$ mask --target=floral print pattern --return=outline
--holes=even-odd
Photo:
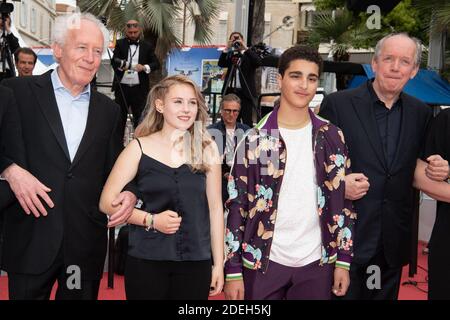
[[[269,261],[270,249],[276,223],[277,202],[286,163],[286,151],[284,142],[279,136],[267,134],[277,128],[277,106],[274,111],[264,118],[256,128],[250,131],[239,146],[236,155],[244,155],[243,159],[236,156],[228,181],[229,198],[226,203],[228,213],[227,222],[226,243],[228,250],[225,272],[227,280],[242,277],[242,267],[265,272]],[[316,167],[317,199],[317,212],[320,218],[322,234],[322,253],[321,264],[334,263],[340,267],[349,269],[353,253],[353,233],[356,216],[351,201],[346,200],[344,187],[345,175],[350,172],[350,165],[342,131],[310,112],[313,128],[313,142]]]

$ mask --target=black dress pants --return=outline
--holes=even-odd
[[[128,256],[125,268],[125,288],[127,300],[204,300],[208,299],[211,281],[212,265],[211,260],[197,261],[158,261],[146,260]]]
[[[100,282],[100,279],[96,280],[83,280],[83,276],[82,269],[80,273],[81,277],[78,283],[72,276],[76,274],[73,270],[65,267],[63,261],[62,253],[60,252],[54,262],[48,270],[41,274],[30,274],[8,273],[9,300],[49,300],[52,289],[57,280],[58,286],[55,297],[56,300],[97,300]]]
[[[125,126],[127,118],[127,113],[128,107],[130,107],[133,115],[134,127],[137,127],[141,119],[142,113],[145,107],[147,97],[148,93],[139,85],[129,86],[124,84],[120,84],[125,98],[125,102],[120,91],[120,88],[116,88],[115,93],[115,102],[119,104],[121,108],[122,120],[121,118],[123,130]]]
[[[350,285],[346,295],[344,297],[336,299],[353,300],[397,300],[400,286],[402,267],[390,267],[386,261],[383,250],[381,250],[366,264],[362,265],[354,263],[351,264],[350,273]],[[378,267],[380,271],[379,276],[379,288],[374,287],[377,283],[376,277],[378,277],[374,267]]]

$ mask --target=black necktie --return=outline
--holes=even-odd
[[[129,40],[129,45],[134,45],[138,46],[139,45],[139,41]]]

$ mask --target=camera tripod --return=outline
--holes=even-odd
[[[236,59],[236,61],[232,61],[232,68],[228,71],[229,73],[227,80],[222,89],[222,96],[226,94],[230,91],[229,93],[235,93],[237,90],[237,88],[231,86],[232,82],[236,83],[237,71],[243,76],[240,77],[241,83],[241,88],[242,92],[245,96],[250,98],[251,106],[251,110],[256,112],[257,118],[257,122],[261,118],[260,113],[256,105],[256,100],[249,88],[247,81],[243,75],[241,68],[242,58],[242,53],[232,50],[234,56],[230,59]],[[245,106],[241,106],[241,109]]]
[[[0,81],[6,78],[13,77],[15,76],[15,69],[10,48],[9,42],[7,37],[6,26],[7,20],[10,19],[9,14],[12,10],[11,6],[2,1],[0,10],[1,14],[2,27],[0,30]],[[8,69],[6,68],[8,64]]]

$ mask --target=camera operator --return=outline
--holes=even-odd
[[[18,39],[11,31],[11,19],[9,15],[4,16],[0,16],[0,83],[3,79],[12,77],[15,75],[14,66],[12,58],[12,53],[16,51],[19,47],[19,43]],[[5,25],[3,20],[3,19],[5,19]]]
[[[235,93],[241,100],[241,108],[240,119],[248,126],[253,127],[252,113],[256,102],[257,95],[255,81],[255,72],[258,67],[263,66],[270,66],[277,67],[277,58],[270,55],[261,56],[258,51],[251,48],[247,48],[244,43],[243,35],[239,32],[232,32],[229,37],[227,48],[222,53],[219,59],[218,65],[223,68],[228,68],[225,80],[226,84],[229,77],[233,77],[228,88],[224,87],[222,94]],[[237,69],[234,76],[230,71],[233,64],[238,64],[241,70]],[[246,81],[248,88],[244,85]]]
[[[123,114],[122,124],[124,129],[126,124],[128,106],[131,106],[134,120],[134,126],[136,127],[140,119],[142,111],[143,111],[149,90],[149,74],[159,68],[160,64],[154,52],[153,46],[147,41],[140,39],[141,33],[141,29],[138,21],[134,20],[129,20],[126,24],[125,32],[126,37],[117,41],[113,56],[113,66],[117,75],[120,84],[114,81],[113,88],[115,92],[115,100],[121,107]],[[119,85],[121,86],[126,102],[123,99]]]

